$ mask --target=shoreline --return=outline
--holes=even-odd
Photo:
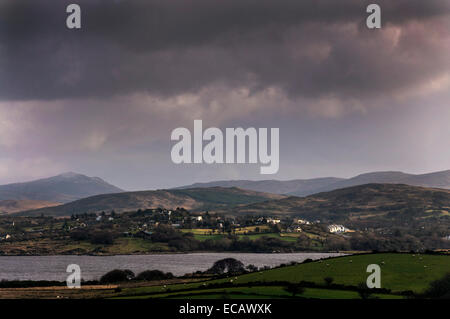
[[[283,252],[279,251],[275,252],[258,252],[236,251],[189,251],[187,252],[157,252],[141,253],[143,252],[136,253],[114,254],[0,254],[0,258],[3,257],[45,257],[68,256],[91,257],[102,257],[125,256],[136,256],[159,255],[175,255],[198,254],[253,254],[274,254],[272,255],[281,254],[345,254],[347,255],[352,254],[371,253],[371,251],[305,251]]]
[[[146,253],[142,252],[118,254],[74,254],[70,253],[66,254],[0,254],[0,258],[3,257],[61,257],[65,256],[88,257],[103,257],[126,256],[140,256],[163,255],[177,255],[200,254],[267,254],[271,255],[282,254],[337,254],[352,255],[363,254],[386,253],[409,253],[412,251],[373,251],[363,250],[359,251],[355,250],[347,251],[294,251],[284,252],[280,251],[272,252],[259,252],[237,251],[202,251],[175,252],[150,252]],[[418,254],[450,254],[450,249],[437,249],[439,250],[416,252]]]

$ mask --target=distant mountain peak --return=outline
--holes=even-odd
[[[54,202],[65,203],[87,197],[97,195],[123,192],[123,190],[115,186],[110,184],[98,177],[91,177],[70,171],[55,176],[22,183],[17,183],[5,185],[0,185],[0,200],[33,200]]]
[[[85,176],[85,175],[77,173],[70,171],[66,172],[65,172],[58,175],[55,177],[71,178],[79,176]]]

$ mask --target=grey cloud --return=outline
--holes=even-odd
[[[167,96],[198,91],[207,86],[220,85],[232,88],[244,86],[256,91],[271,87],[281,88],[290,96],[304,96],[309,97],[336,96],[343,99],[369,97],[407,89],[449,71],[448,51],[450,4],[440,0],[420,1],[378,1],[383,9],[383,20],[385,27],[382,31],[367,30],[364,26],[366,1],[353,0],[337,1],[312,0],[304,1],[235,0],[223,1],[198,0],[194,1],[78,1],[83,11],[83,29],[75,31],[65,29],[65,8],[69,1],[36,1],[13,0],[1,2],[0,12],[0,100],[49,100],[65,98],[103,97],[141,92]],[[393,46],[388,32],[401,31],[397,44]]]

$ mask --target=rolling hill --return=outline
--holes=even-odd
[[[368,275],[366,271],[368,265],[373,264],[382,265],[382,288],[391,290],[393,294],[376,295],[377,298],[408,298],[398,293],[405,291],[417,293],[423,293],[429,287],[431,282],[443,278],[448,272],[450,256],[446,255],[383,253],[376,254],[362,254],[324,259],[265,270],[257,271],[241,275],[196,282],[153,285],[144,287],[129,287],[120,292],[119,298],[184,298],[188,299],[201,298],[215,298],[219,299],[224,297],[242,299],[243,297],[255,299],[280,298],[292,298],[292,294],[284,289],[283,283],[289,282],[294,283],[307,282],[316,284],[316,288],[308,287],[298,295],[305,298],[324,299],[357,299],[362,298],[355,288],[361,283],[365,283]],[[352,286],[345,290],[339,287],[327,286],[323,280],[327,277],[333,278],[333,284]],[[439,291],[445,295],[445,286]],[[229,283],[231,277],[234,277],[232,286]]]
[[[113,210],[118,213],[126,211],[131,211],[139,209],[155,208],[160,207],[170,209],[180,207],[193,211],[198,211],[224,209],[229,209],[241,205],[270,200],[286,198],[286,196],[281,195],[244,190],[237,188],[228,188],[215,187],[204,189],[200,188],[194,189],[166,190],[126,192],[111,194],[96,195],[78,200],[56,207],[51,207],[28,211],[20,213],[20,215],[27,216],[39,215],[60,216],[70,216],[71,214],[94,213]]]
[[[450,170],[424,174],[408,174],[401,172],[390,171],[386,172],[373,172],[359,175],[349,179],[339,181],[330,185],[316,189],[316,192],[322,192],[342,188],[360,185],[372,183],[377,183],[404,184],[413,186],[417,186],[433,188],[437,188],[450,189]]]
[[[265,192],[277,194],[288,194],[299,193],[298,196],[312,194],[317,190],[328,186],[345,179],[331,177],[327,178],[305,179],[289,180],[291,181],[268,180],[255,181],[247,180],[218,181],[203,183],[197,183],[187,186],[178,187],[178,189],[191,188],[225,187],[237,187],[261,192]]]
[[[216,186],[223,187],[236,187],[263,192],[267,192],[279,194],[285,194],[299,196],[305,196],[347,187],[373,183],[381,183],[404,184],[415,186],[450,189],[450,170],[425,174],[410,174],[392,171],[366,173],[348,179],[331,177],[310,179],[299,179],[286,181],[272,180],[263,180],[259,181],[241,180],[218,181],[203,183],[197,183],[187,186],[183,186],[179,188],[191,188],[212,187]]]
[[[60,203],[48,202],[49,201],[26,200],[0,200],[0,215],[9,214],[29,210],[55,206],[60,205]]]
[[[450,205],[450,190],[418,187],[401,184],[365,184],[303,197],[291,196],[283,199],[267,201],[263,203],[256,203],[238,207],[233,210],[233,214],[242,214],[249,213],[261,215],[274,215],[293,214],[311,220],[318,220],[337,222],[347,222],[351,220],[376,220],[390,221],[402,219],[406,220],[412,218],[425,219],[433,217],[449,217]]]
[[[28,182],[0,185],[0,200],[33,200],[65,203],[86,197],[100,194],[115,193],[124,191],[112,185],[97,177],[90,177],[80,174],[69,172],[52,177]]]

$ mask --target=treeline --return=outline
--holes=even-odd
[[[139,273],[136,277],[133,271],[127,269],[123,270],[119,269],[115,269],[107,273],[101,277],[99,282],[102,284],[118,283],[130,281],[147,281],[164,280],[176,278],[171,272],[165,273],[159,270],[149,270]]]
[[[166,243],[172,251],[230,251],[253,252],[279,252],[310,251],[313,246],[312,239],[301,233],[296,241],[285,241],[279,238],[266,236],[251,240],[247,237],[239,237],[233,234],[224,235],[220,238],[214,238],[198,241],[192,233],[185,233],[167,225],[158,225],[147,238],[156,243]],[[420,251],[449,248],[450,242],[433,233],[426,233],[414,235],[397,229],[388,234],[383,234],[372,232],[354,233],[349,236],[329,236],[324,239],[316,240],[314,249],[325,251],[345,251],[349,250],[370,251]],[[70,232],[70,239],[78,241],[88,241],[93,244],[106,245],[112,245],[114,240],[123,234],[110,230],[97,228],[92,230],[78,229]]]
[[[241,238],[231,234],[218,239],[196,240],[192,233],[184,233],[168,226],[162,225],[154,229],[155,230],[150,237],[152,241],[159,242],[168,243],[169,247],[179,251],[196,251],[200,250],[211,251],[232,251],[255,252],[269,252],[278,251],[282,252],[303,251],[311,250],[311,239],[305,235],[300,235],[296,241],[288,242],[275,237],[263,236],[257,239],[251,240],[247,237]],[[436,249],[448,248],[449,242],[437,236],[423,237],[418,237],[405,233],[395,232],[387,236],[374,233],[355,233],[350,236],[330,236],[321,242],[320,250],[337,251],[355,250],[366,251],[422,251]]]

